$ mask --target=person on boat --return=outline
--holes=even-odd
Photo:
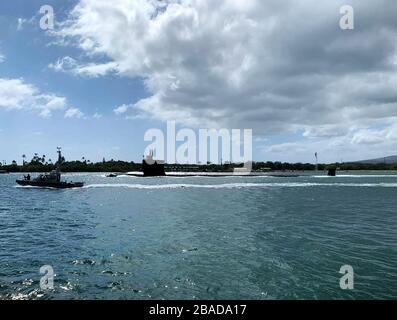
[[[29,173],[26,177],[26,180],[29,181],[31,180],[31,177]]]

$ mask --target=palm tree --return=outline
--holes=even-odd
[[[23,161],[23,167],[25,164],[26,155],[24,154],[22,155]]]
[[[34,162],[38,162],[39,160],[38,153],[34,153],[34,156],[32,160]]]

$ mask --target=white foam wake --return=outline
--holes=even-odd
[[[397,175],[337,175],[336,177],[332,177],[325,175],[318,175],[316,176],[311,176],[309,177],[318,178],[327,178],[331,179],[340,178],[397,178]]]
[[[160,184],[156,185],[134,184],[94,184],[83,187],[87,189],[96,188],[118,188],[141,189],[181,189],[185,188],[208,189],[230,189],[253,188],[262,188],[283,187],[287,188],[308,187],[321,187],[325,186],[334,187],[364,187],[368,188],[373,187],[385,187],[392,188],[397,187],[397,183],[328,183],[230,183],[226,184]]]

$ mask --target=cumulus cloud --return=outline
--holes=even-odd
[[[219,127],[252,128],[259,134],[300,133],[304,138],[347,137],[350,128],[372,127],[397,115],[397,41],[396,2],[384,0],[376,1],[349,1],[355,10],[355,30],[344,31],[339,28],[340,8],[346,2],[341,0],[322,2],[311,0],[300,2],[286,0],[281,2],[257,0],[167,0],[163,1],[145,0],[80,0],[56,34],[59,40],[75,44],[95,62],[86,63],[68,59],[59,61],[52,67],[59,70],[70,69],[72,73],[89,76],[102,76],[109,73],[116,73],[121,76],[143,78],[149,96],[134,104],[134,108],[161,120],[176,120],[187,125]],[[350,141],[357,143],[365,141],[358,138]]]
[[[116,70],[117,64],[113,62],[103,63],[104,64],[95,63],[91,63],[82,65],[78,63],[75,59],[67,56],[57,60],[55,63],[51,63],[47,66],[51,69],[55,71],[60,72],[70,73],[79,76],[93,77],[94,78],[105,75]]]
[[[80,119],[84,117],[84,113],[80,110],[77,108],[70,108],[66,110],[64,117],[67,118],[71,119],[73,118]]]
[[[6,58],[5,55],[4,56],[1,52],[0,55],[0,63],[4,62]]]
[[[132,106],[133,105],[128,105],[124,104],[122,105],[117,107],[113,110],[116,115],[120,115],[126,113]]]
[[[269,145],[261,148],[262,155],[275,160],[294,161],[310,161],[314,159],[314,152],[318,152],[320,156],[320,161],[326,162],[341,161],[352,161],[378,157],[380,155],[397,154],[397,124],[391,124],[382,127],[369,129],[365,128],[352,128],[344,135],[340,135],[317,137],[309,141],[305,140]]]
[[[54,111],[66,108],[67,103],[66,98],[50,93],[43,93],[33,85],[25,82],[23,79],[6,79],[0,78],[0,109],[13,110],[28,110],[37,113],[43,117],[50,117]]]

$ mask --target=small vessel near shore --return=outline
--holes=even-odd
[[[29,173],[23,180],[16,180],[16,183],[21,186],[27,186],[45,188],[67,189],[72,188],[80,188],[84,186],[84,182],[74,182],[70,181],[70,182],[61,180],[61,173],[60,166],[62,162],[62,157],[61,150],[62,149],[58,148],[58,160],[56,170],[51,171],[49,174],[42,174],[32,180]]]
[[[114,173],[109,173],[111,174],[107,174],[106,177],[109,178],[114,178],[118,177],[118,174]]]
[[[25,180],[18,180],[16,181],[18,185],[23,186],[39,187],[44,188],[69,189],[67,188],[80,188],[84,186],[84,182],[72,182],[60,181],[53,179],[52,174],[52,173],[48,175],[42,175],[35,179],[31,180],[23,179]]]

